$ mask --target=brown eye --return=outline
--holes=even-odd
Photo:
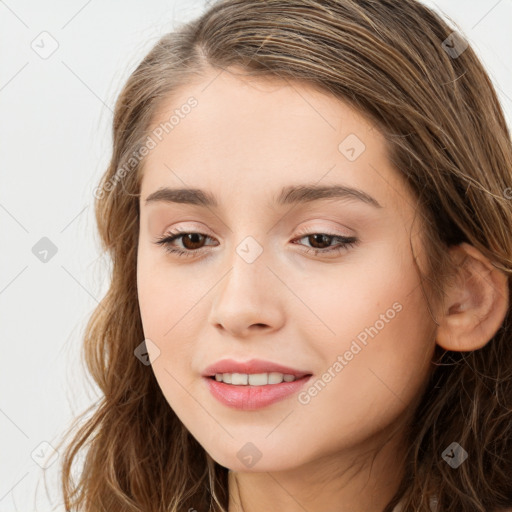
[[[207,238],[200,233],[189,233],[187,234],[181,235],[183,247],[189,250],[193,250],[198,249],[202,247],[202,243]]]
[[[193,256],[199,253],[205,244],[203,243],[208,239],[212,238],[199,232],[194,232],[178,231],[180,230],[166,234],[162,237],[159,237],[155,243],[164,247],[167,252],[181,256]]]
[[[328,256],[336,255],[348,249],[353,246],[357,245],[358,241],[357,237],[348,237],[340,235],[319,232],[315,233],[303,233],[301,237],[296,239],[297,241],[304,240],[309,246],[305,245],[303,250],[307,253],[311,253],[315,255],[323,255]],[[338,244],[333,246],[332,243],[338,241]]]
[[[330,247],[330,243],[335,237],[324,234],[312,234],[307,237],[308,241],[314,249],[315,248],[320,249],[324,249]],[[325,246],[324,248],[322,245],[323,243]]]

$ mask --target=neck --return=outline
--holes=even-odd
[[[343,512],[362,510],[369,512],[382,512],[397,490],[403,475],[403,467],[404,445],[403,436],[398,434],[388,439],[382,435],[372,440],[365,440],[363,446],[353,447],[350,451],[344,450],[321,457],[302,466],[274,472],[241,472],[229,471],[228,483],[229,487],[229,505],[228,512],[258,512],[262,510],[280,510],[280,512],[324,512],[328,510]]]

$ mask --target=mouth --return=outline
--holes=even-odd
[[[244,362],[239,362],[232,359],[225,359],[215,363],[204,370],[201,376],[212,396],[225,406],[245,411],[260,409],[282,400],[289,398],[300,390],[312,377],[312,372],[301,370],[264,360],[254,359]]]
[[[305,378],[311,376],[311,374],[298,375],[275,372],[254,373],[250,374],[246,373],[217,373],[206,378],[234,386],[257,386],[278,385],[284,382],[288,383],[297,381]]]
[[[272,363],[253,360],[247,363],[237,363],[231,360],[225,360],[211,366],[203,373],[202,378],[212,396],[219,402],[225,406],[244,411],[252,411],[266,407],[283,400],[288,399],[299,392],[302,387],[311,379],[313,373],[298,370]],[[234,371],[234,367],[240,371]]]
[[[300,379],[305,376],[313,374],[310,372],[297,369],[272,362],[258,359],[254,359],[244,362],[239,362],[232,359],[223,359],[207,367],[202,373],[202,377],[208,377],[227,384],[240,385],[259,385],[278,384],[284,381],[289,382]]]

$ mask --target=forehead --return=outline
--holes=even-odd
[[[257,79],[225,70],[217,70],[205,75],[201,80],[178,89],[162,103],[153,119],[150,134],[160,127],[159,138],[155,137],[156,145],[143,160],[141,197],[163,186],[208,188],[217,196],[250,194],[262,197],[275,196],[278,190],[290,185],[299,183],[338,184],[356,187],[377,198],[383,206],[408,199],[408,192],[402,179],[389,161],[384,137],[368,119],[339,99],[306,84],[276,79]],[[195,106],[185,108],[191,97],[195,99]],[[171,129],[169,120],[174,116]],[[163,134],[161,127],[167,127]]]

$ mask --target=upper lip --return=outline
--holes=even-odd
[[[268,361],[258,359],[254,359],[244,362],[239,362],[232,359],[223,359],[205,368],[201,375],[204,377],[210,377],[216,374],[227,373],[238,373],[247,374],[264,373],[277,372],[285,374],[294,375],[297,379],[311,374],[311,372],[296,369]]]

